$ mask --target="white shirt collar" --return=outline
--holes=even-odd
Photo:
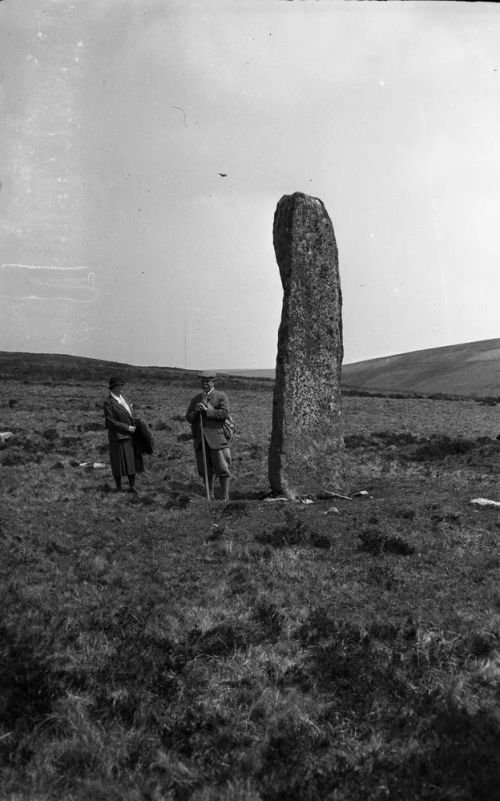
[[[118,396],[112,392],[110,391],[111,396],[121,405],[127,410],[130,415],[132,414],[129,406],[125,400],[122,395]]]

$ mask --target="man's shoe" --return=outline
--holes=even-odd
[[[128,488],[128,492],[137,495],[139,495],[139,493],[135,486],[131,486]]]

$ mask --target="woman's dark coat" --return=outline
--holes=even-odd
[[[134,418],[134,425],[136,426],[136,430],[134,434],[134,447],[136,454],[146,454],[150,455],[153,453],[154,447],[153,435],[148,425],[140,418]]]
[[[135,425],[133,417],[122,404],[118,403],[110,394],[104,402],[104,411],[105,423],[108,433],[111,466],[114,477],[122,475],[132,475],[136,472],[144,472],[142,453],[137,455],[133,436],[128,427]],[[132,411],[133,406],[128,404]]]

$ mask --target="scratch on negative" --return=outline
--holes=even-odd
[[[181,107],[174,105],[172,107],[180,111],[183,115],[183,121],[184,127],[188,128],[188,126],[186,122],[186,114],[184,110]]]
[[[0,269],[0,293],[3,297],[19,300],[62,300],[88,303],[96,299],[95,275],[88,267],[54,267],[34,265],[10,264],[1,264]]]

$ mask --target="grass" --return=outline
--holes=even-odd
[[[349,397],[345,399],[346,495],[364,489],[368,495],[305,504],[266,500],[272,388],[240,380],[229,392],[238,431],[232,450],[234,473],[230,504],[207,503],[195,472],[184,412],[194,388],[172,382],[163,388],[142,379],[127,389],[155,435],[156,449],[138,480],[139,499],[112,492],[109,469],[86,469],[79,464],[109,461],[102,419],[103,385],[90,381],[27,383],[5,379],[1,387],[2,429],[15,433],[0,452],[3,497],[0,514],[1,588],[0,798],[10,801],[137,801],[251,801],[480,800],[500,796],[498,695],[500,690],[498,511],[472,507],[469,500],[480,495],[498,500],[499,428],[490,407],[470,401]]]

